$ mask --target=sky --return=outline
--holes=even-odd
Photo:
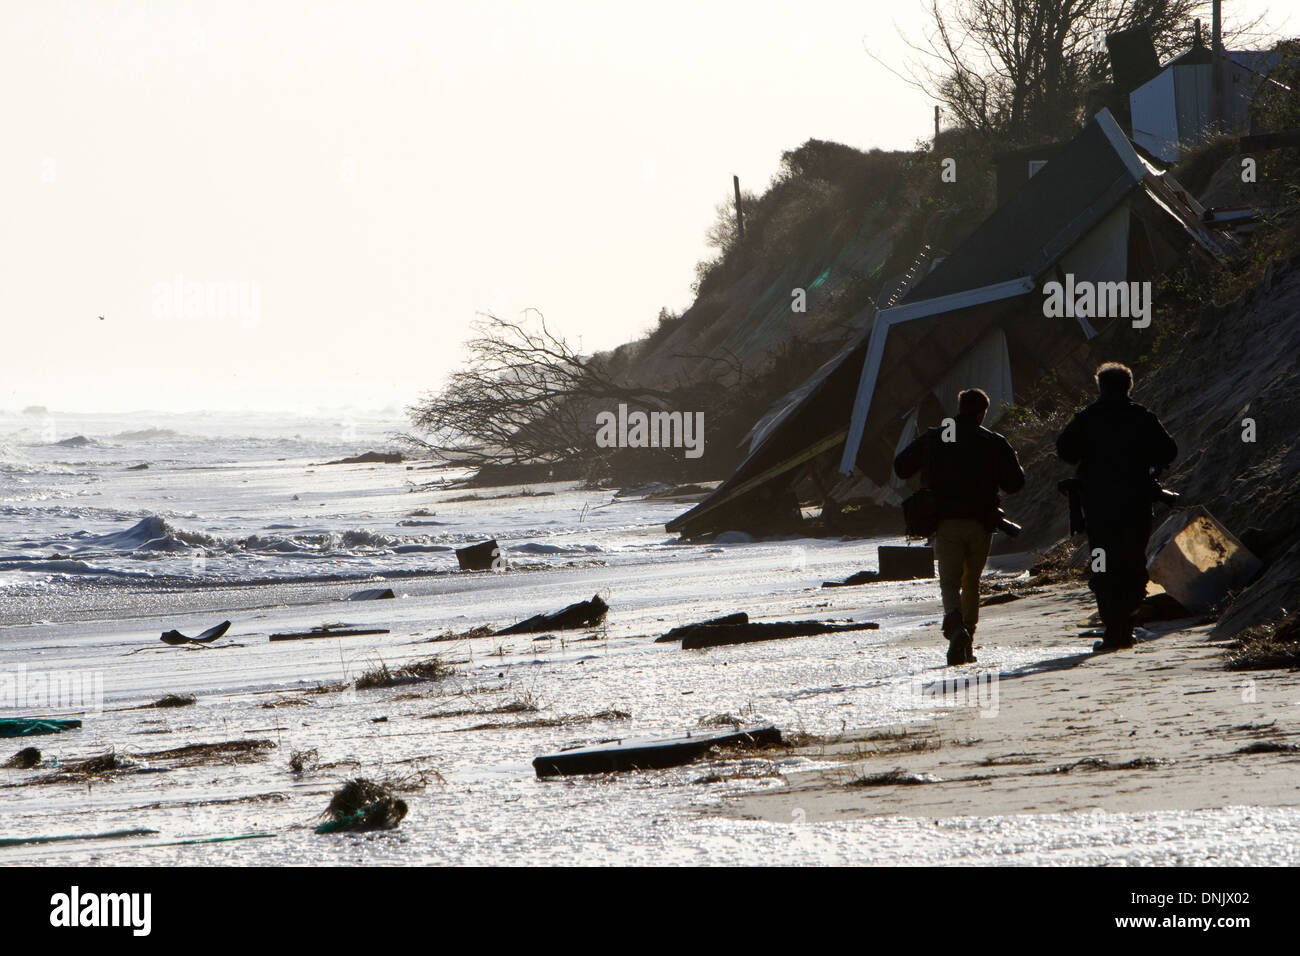
[[[652,328],[660,307],[686,308],[696,261],[711,255],[703,237],[738,174],[744,188],[760,193],[778,169],[781,153],[814,136],[863,148],[908,149],[932,131],[934,103],[880,63],[902,70],[910,56],[901,36],[920,37],[925,23],[923,0],[805,0],[794,2],[503,0],[444,2],[12,2],[0,4],[0,80],[7,92],[0,166],[0,409],[40,405],[66,411],[401,408],[438,385],[460,361],[475,313],[541,310],[550,327],[586,351],[615,347]],[[1267,8],[1261,1],[1229,0],[1230,13]]]

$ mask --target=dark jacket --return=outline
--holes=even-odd
[[[1025,484],[1025,476],[1014,451],[1004,437],[979,425],[969,416],[957,415],[954,442],[942,441],[943,426],[929,429],[905,448],[895,459],[894,471],[901,478],[906,479],[920,471],[924,485],[934,492],[939,519],[960,518],[979,520],[991,531],[996,521],[1000,490],[1009,493],[1018,492]]]
[[[1084,513],[1090,521],[1121,521],[1131,518],[1150,517],[1154,483],[1152,475],[1170,464],[1177,455],[1177,445],[1153,413],[1125,396],[1105,396],[1077,413],[1057,439],[1057,455],[1066,462],[1077,465],[1077,473],[1083,480]]]

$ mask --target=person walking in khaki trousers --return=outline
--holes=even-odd
[[[987,560],[999,512],[999,492],[1014,493],[1024,487],[1025,477],[1014,450],[1003,436],[981,426],[991,402],[982,389],[970,388],[958,394],[958,415],[921,435],[895,458],[894,470],[904,480],[920,472],[923,484],[933,492],[939,522],[933,539],[944,612],[942,630],[949,643],[947,663],[951,666],[975,662],[973,639],[979,612],[978,582]]]

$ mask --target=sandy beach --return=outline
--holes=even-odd
[[[57,708],[30,698],[5,711],[80,717],[81,729],[6,743],[1,759],[30,744],[42,751],[38,766],[0,770],[6,815],[2,864],[632,863],[1296,862],[1300,822],[1292,752],[1237,754],[1245,746],[1294,739],[1295,675],[1226,673],[1202,627],[1165,634],[1128,653],[1092,658],[1081,624],[1092,613],[1085,589],[1056,587],[986,609],[976,644],[980,660],[948,691],[933,579],[824,589],[822,583],[875,567],[875,539],[799,539],[684,543],[664,535],[662,524],[681,502],[583,489],[573,484],[412,491],[404,465],[319,466],[320,457],[198,464],[178,456],[143,472],[110,461],[47,468],[45,497],[11,498],[13,534],[0,597],[0,672],[29,682],[78,675],[99,691],[91,706]],[[531,759],[567,746],[710,731],[739,723],[773,723],[788,743],[758,752],[724,752],[669,770],[538,780]],[[688,652],[653,640],[674,626],[743,609],[755,620],[877,621],[880,628]],[[353,835],[313,833],[333,790],[358,775],[399,785],[410,812],[398,830]],[[466,636],[596,595],[611,605],[603,626],[548,634]],[[488,533],[498,535],[512,562],[503,572],[459,572],[452,548]],[[357,690],[359,676],[437,658],[437,678]],[[1024,587],[1028,554],[996,557],[985,579],[991,588]],[[330,623],[388,633],[276,643],[269,636]],[[211,647],[164,645],[162,631],[192,634],[228,619],[231,631]],[[140,541],[139,529],[141,500],[167,501],[161,540]],[[853,786],[854,779],[898,770],[930,783]],[[373,587],[392,587],[394,600],[348,600]],[[79,772],[79,762],[109,756],[110,766]],[[29,553],[58,557],[43,574]],[[155,706],[166,697],[194,698],[177,707]]]
[[[1130,652],[1093,656],[1088,637],[1071,649],[1043,637],[1074,617],[1083,623],[1091,609],[1090,593],[1080,588],[1057,588],[1010,605],[988,608],[980,630],[1021,648],[1047,644],[1063,652],[1028,666],[999,672],[996,688],[981,688],[959,701],[961,686],[947,689],[955,704],[935,720],[905,727],[851,734],[816,749],[821,757],[841,762],[832,769],[793,774],[785,787],[736,799],[730,811],[743,817],[788,821],[797,808],[810,822],[899,816],[935,819],[1026,814],[1099,813],[1143,814],[1158,811],[1202,811],[1233,807],[1295,807],[1300,798],[1296,769],[1300,746],[1300,675],[1284,672],[1233,673],[1222,669],[1222,644],[1208,640],[1209,626],[1165,629]],[[924,641],[927,635],[916,633],[903,642]]]

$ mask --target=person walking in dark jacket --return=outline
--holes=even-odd
[[[1090,556],[1090,582],[1105,632],[1096,650],[1115,650],[1133,646],[1134,613],[1145,596],[1148,580],[1145,553],[1152,528],[1152,505],[1159,473],[1177,456],[1177,444],[1152,412],[1128,398],[1133,382],[1131,369],[1118,363],[1104,363],[1094,375],[1100,398],[1075,415],[1057,439],[1057,456],[1077,468]]]
[[[933,492],[939,522],[932,540],[937,565],[944,612],[942,630],[949,643],[947,663],[951,666],[975,662],[973,639],[979,612],[978,582],[988,557],[993,532],[999,517],[999,490],[1012,494],[1024,487],[1025,475],[1011,446],[1003,436],[981,426],[991,402],[982,389],[969,388],[958,395],[958,415],[919,436],[896,457],[893,470],[903,480],[920,472],[923,484]]]

